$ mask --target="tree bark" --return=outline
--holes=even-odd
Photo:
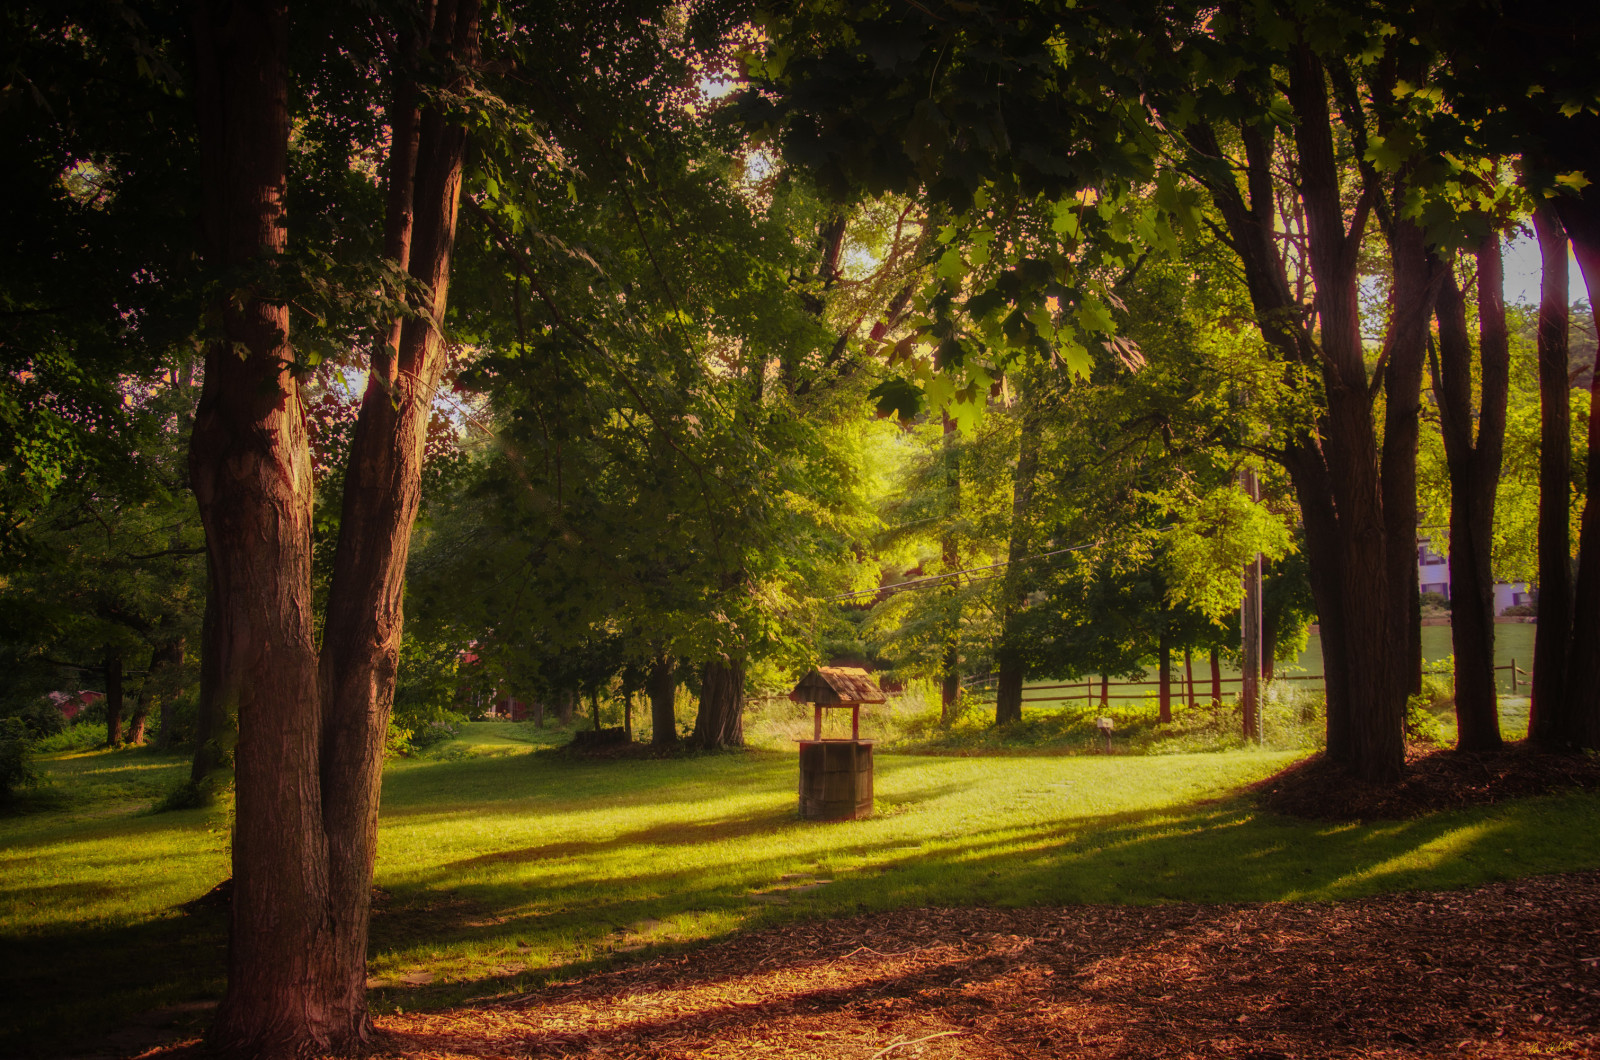
[[[1495,233],[1478,248],[1478,286],[1480,393],[1476,440],[1472,422],[1472,368],[1465,302],[1452,271],[1446,268],[1436,307],[1439,331],[1438,354],[1433,372],[1451,488],[1450,535],[1451,631],[1455,665],[1455,699],[1460,751],[1496,750],[1502,747],[1495,682],[1492,547],[1494,506],[1501,465],[1509,384],[1509,345],[1505,317],[1499,239]]]
[[[1218,648],[1214,645],[1209,649],[1209,660],[1211,683],[1211,695],[1213,708],[1220,708],[1222,701],[1222,685],[1219,652]]]
[[[1035,386],[1023,386],[1018,459],[1013,478],[1013,505],[1003,592],[1001,642],[996,652],[997,671],[996,724],[1001,725],[1021,720],[1024,662],[1020,643],[1020,618],[1026,596],[1023,562],[1030,549],[1028,522],[1040,459],[1040,429],[1043,407],[1042,395],[1035,392],[1037,381]]]
[[[675,698],[674,659],[662,650],[653,658],[648,677],[648,692],[651,708],[652,732],[652,745],[656,747],[671,747],[678,743],[675,713]]]
[[[222,334],[210,342],[191,448],[191,476],[210,550],[217,634],[223,647],[220,696],[224,704],[237,704],[240,729],[235,757],[236,797],[228,984],[209,1038],[217,1051],[260,1057],[294,1056],[335,1046],[326,986],[331,957],[327,850],[317,764],[320,729],[311,579],[311,468],[303,408],[292,366],[287,306],[270,290],[271,276],[287,242],[283,215],[287,153],[287,9],[282,0],[228,3],[202,0],[194,6],[205,261],[231,290],[216,306]]]
[[[1541,292],[1537,334],[1541,416],[1540,492],[1538,535],[1539,569],[1539,612],[1536,634],[1528,738],[1551,749],[1576,746],[1578,734],[1565,688],[1573,611],[1570,563],[1570,427],[1568,359],[1568,285],[1567,240],[1552,207],[1543,203],[1533,214],[1542,259]]]
[[[355,1052],[372,1038],[366,1002],[366,954],[384,744],[392,707],[403,620],[404,572],[421,492],[421,474],[432,405],[446,357],[442,336],[468,131],[431,104],[417,118],[413,66],[404,51],[394,59],[394,124],[399,134],[390,168],[386,250],[427,293],[421,318],[408,316],[375,353],[353,436],[344,487],[341,526],[326,610],[320,671],[323,704],[322,765],[323,816],[328,836],[335,965],[332,981],[336,1048]],[[428,48],[433,65],[454,72],[436,91],[459,92],[478,54],[478,0],[442,0],[434,8]]]
[[[153,680],[156,676],[161,650],[159,645],[152,648],[145,675],[134,701],[134,708],[130,717],[125,742],[132,746],[142,746],[145,741],[146,725],[152,702],[152,697],[156,695]]]
[[[122,718],[124,706],[124,690],[122,658],[119,650],[107,646],[103,663],[106,688],[105,697],[105,708],[107,732],[106,747],[119,747],[123,742],[123,731]]]
[[[742,713],[744,698],[745,659],[740,657],[710,659],[705,665],[693,743],[706,750],[743,746]]]
[[[1600,748],[1600,361],[1591,372],[1585,479],[1586,497],[1580,525],[1578,573],[1574,592],[1572,629],[1567,661],[1566,687],[1574,720],[1574,734],[1579,745],[1592,749]],[[1589,297],[1589,303],[1596,326],[1600,330],[1600,216],[1600,191],[1590,184],[1578,199],[1565,199],[1556,204],[1571,241]]]
[[[1170,724],[1173,719],[1171,704],[1171,664],[1172,642],[1170,613],[1164,604],[1158,612],[1158,701],[1159,720],[1161,724]]]
[[[183,670],[187,648],[187,637],[179,636],[165,642],[148,680],[160,682],[156,686],[159,699],[158,728],[156,742],[157,750],[168,751],[176,745],[177,723],[172,706],[182,691]]]
[[[954,722],[959,701],[960,675],[959,643],[961,616],[957,577],[951,576],[943,590],[946,599],[946,621],[945,642],[941,663],[941,725],[948,726]],[[953,448],[953,434],[956,428],[955,422],[946,412],[943,416],[943,434],[947,467],[947,482],[950,493],[948,520],[952,523],[959,515],[959,463]],[[941,557],[946,573],[959,569],[959,548],[952,528],[947,524],[943,535]]]

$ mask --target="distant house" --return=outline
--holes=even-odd
[[[1419,588],[1422,593],[1435,593],[1448,599],[1452,599],[1448,561],[1448,557],[1430,550],[1431,539],[1421,538],[1417,547],[1417,567]],[[1496,615],[1503,613],[1507,608],[1533,602],[1532,592],[1527,582],[1496,582],[1494,589],[1494,599],[1493,610]]]
[[[58,708],[66,719],[70,722],[84,709],[105,698],[104,693],[90,690],[73,692],[60,691],[49,693],[47,698]]]

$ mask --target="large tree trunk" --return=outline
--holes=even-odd
[[[235,273],[217,307],[222,333],[210,342],[191,450],[191,475],[210,551],[222,660],[220,700],[237,704],[240,729],[235,757],[236,813],[232,860],[234,881],[227,988],[210,1035],[213,1048],[242,1055],[272,1057],[326,1050],[334,1045],[326,987],[330,958],[328,870],[318,767],[320,724],[311,581],[311,468],[303,407],[294,374],[287,308],[266,285],[287,242],[283,216],[287,151],[287,9],[282,0],[226,3],[200,0],[194,10],[206,263],[220,277]]]
[[[421,474],[432,405],[445,360],[442,334],[468,132],[431,105],[418,116],[410,50],[403,45],[393,60],[394,93],[390,111],[397,149],[390,158],[386,251],[427,293],[421,317],[409,316],[375,353],[354,432],[344,486],[341,526],[326,610],[320,672],[324,708],[322,754],[323,817],[328,835],[335,964],[330,985],[338,1049],[359,1049],[372,1035],[365,997],[367,943],[383,752],[393,699],[403,620],[404,571],[420,496]],[[458,92],[465,74],[477,62],[478,0],[444,0],[435,7],[429,47],[432,62],[457,72],[435,91]]]
[[[1493,663],[1494,647],[1492,545],[1494,506],[1501,464],[1509,383],[1509,349],[1503,301],[1499,235],[1491,235],[1477,251],[1481,384],[1476,440],[1472,422],[1472,367],[1465,301],[1451,271],[1446,271],[1438,299],[1439,352],[1433,376],[1451,485],[1450,539],[1451,621],[1455,671],[1455,697],[1459,749],[1469,751],[1495,750],[1502,746]]]
[[[671,656],[662,651],[658,653],[652,661],[647,680],[652,722],[652,745],[658,747],[668,747],[677,745],[678,737],[676,728],[674,662]]]
[[[1600,360],[1591,371],[1590,406],[1586,461],[1586,494],[1579,535],[1579,568],[1574,594],[1573,615],[1566,687],[1574,720],[1574,734],[1581,746],[1600,749],[1600,412]],[[1584,279],[1595,324],[1600,334],[1600,190],[1591,184],[1577,200],[1563,200],[1557,204]]]
[[[1572,588],[1570,578],[1570,429],[1568,355],[1568,286],[1567,241],[1552,207],[1543,203],[1533,214],[1542,260],[1541,293],[1537,332],[1541,419],[1540,494],[1538,531],[1539,571],[1539,606],[1529,722],[1529,739],[1548,748],[1574,747],[1579,736],[1566,692],[1567,658],[1572,620]]]
[[[1042,383],[1030,379],[1034,386],[1025,385],[1021,395],[1022,403],[1018,460],[1013,479],[1013,506],[1003,593],[1001,642],[996,652],[998,674],[995,718],[997,726],[1021,720],[1024,662],[1020,644],[1020,616],[1027,592],[1023,562],[1030,549],[1028,522],[1040,459],[1040,425],[1044,395],[1034,392]]]
[[[741,657],[713,658],[705,664],[693,743],[697,746],[709,750],[743,745],[742,714],[744,694],[745,660]]]
[[[122,719],[124,704],[123,662],[120,650],[107,647],[103,664],[106,688],[105,697],[105,708],[107,731],[106,746],[119,747],[123,741]]]

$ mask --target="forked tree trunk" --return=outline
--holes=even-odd
[[[310,570],[311,466],[285,307],[269,287],[246,287],[218,304],[223,334],[210,344],[191,452],[192,477],[210,547],[214,602],[208,648],[216,647],[213,708],[238,707],[234,889],[228,986],[210,1036],[217,1050],[260,1058],[360,1050],[371,1031],[365,1003],[365,956],[379,776],[400,632],[399,585],[417,501],[423,433],[439,368],[439,341],[465,134],[431,111],[421,124],[417,162],[407,174],[404,102],[389,116],[398,133],[392,187],[415,182],[389,232],[409,232],[411,274],[429,294],[421,318],[406,318],[394,347],[377,352],[353,442],[341,532],[324,631],[326,652],[320,672],[315,648]],[[199,1],[194,18],[207,264],[235,288],[270,273],[286,246],[284,209],[287,147],[287,10],[282,0]],[[476,1],[432,6],[434,67],[458,77],[476,55]],[[401,83],[413,74],[397,56],[394,72]]]
[[[1328,699],[1328,756],[1362,779],[1387,782],[1398,778],[1404,761],[1403,718],[1414,632],[1404,587],[1415,546],[1415,461],[1420,384],[1432,297],[1424,242],[1400,220],[1389,236],[1395,267],[1391,323],[1381,360],[1386,413],[1380,446],[1373,400],[1376,392],[1361,332],[1359,293],[1360,250],[1371,207],[1386,195],[1391,218],[1403,216],[1396,193],[1371,182],[1352,214],[1343,194],[1347,184],[1335,146],[1326,72],[1312,47],[1300,43],[1289,60],[1287,95],[1296,117],[1291,131],[1298,180],[1293,190],[1303,211],[1306,254],[1314,284],[1314,325],[1310,327],[1288,280],[1278,242],[1275,173],[1279,151],[1273,130],[1247,123],[1237,128],[1244,156],[1243,179],[1210,163],[1224,154],[1215,133],[1204,122],[1190,125],[1187,137],[1240,259],[1261,334],[1285,362],[1321,376],[1322,413],[1314,431],[1285,442],[1280,457],[1291,475],[1305,522],[1308,566],[1322,632]]]
[[[707,662],[704,669],[696,725],[693,738],[694,745],[707,750],[743,746],[742,713],[744,698],[745,659],[741,657],[715,658]]]
[[[222,647],[221,703],[236,703],[241,726],[235,756],[236,798],[228,984],[209,1037],[213,1047],[224,1053],[277,1058],[333,1048],[336,1044],[326,990],[332,930],[319,770],[320,705],[314,644],[311,550],[312,467],[288,332],[288,309],[268,288],[248,286],[217,304],[222,333],[210,341],[191,449],[191,476],[210,551],[217,638]],[[282,0],[225,3],[203,0],[194,6],[205,260],[217,276],[270,274],[286,245],[284,209],[287,149],[287,9]]]
[[[1552,207],[1543,203],[1533,214],[1542,259],[1541,290],[1537,337],[1541,416],[1540,493],[1538,529],[1539,575],[1539,606],[1528,733],[1531,740],[1548,748],[1574,747],[1578,733],[1565,689],[1573,611],[1570,575],[1570,428],[1568,358],[1568,285],[1567,240]]]
[[[1451,486],[1450,537],[1451,631],[1455,665],[1455,706],[1458,725],[1458,748],[1467,751],[1495,750],[1502,746],[1493,663],[1494,647],[1492,545],[1494,506],[1501,465],[1509,383],[1509,349],[1503,300],[1499,237],[1494,233],[1477,250],[1480,388],[1478,420],[1474,439],[1471,349],[1464,299],[1452,272],[1446,272],[1437,303],[1439,346],[1433,375]]]
[[[668,747],[677,745],[678,737],[676,728],[674,662],[673,657],[661,651],[653,658],[647,680],[647,687],[651,708],[652,734],[651,744],[656,747]]]

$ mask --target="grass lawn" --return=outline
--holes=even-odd
[[[1329,826],[1263,815],[1237,789],[1288,764],[1299,752],[1236,750],[1199,754],[1032,757],[880,756],[876,775],[877,817],[835,825],[800,822],[795,815],[796,762],[792,752],[761,751],[670,760],[578,760],[538,749],[555,736],[510,723],[477,723],[429,757],[393,763],[386,772],[372,947],[375,1004],[381,1009],[435,1007],[524,987],[657,948],[684,946],[776,920],[925,905],[1329,900],[1400,889],[1463,886],[1526,874],[1600,866],[1599,796],[1573,794],[1397,823]],[[0,818],[0,941],[9,957],[0,973],[0,1055],[31,1055],[122,1023],[139,1012],[219,995],[225,927],[219,909],[180,910],[227,875],[227,813],[221,809],[150,815],[145,808],[187,768],[181,759],[125,750],[46,759],[55,787],[25,812]]]

